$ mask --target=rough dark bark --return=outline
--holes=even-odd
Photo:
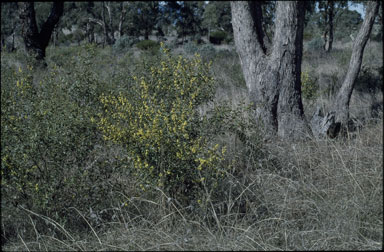
[[[63,14],[64,4],[63,2],[54,2],[49,16],[42,26],[39,33],[38,29],[35,16],[34,2],[20,2],[19,5],[20,13],[20,17],[22,25],[22,34],[26,48],[29,53],[34,55],[38,60],[43,60],[45,57],[45,50],[49,43],[53,30],[58,22],[60,18]]]
[[[334,9],[334,5],[335,5],[334,1],[327,1],[326,17],[326,29],[324,35],[324,49],[326,52],[330,52],[332,48],[333,40],[333,29]]]
[[[236,47],[239,55],[244,76],[250,96],[256,111],[256,115],[263,123],[269,135],[277,135],[283,138],[302,139],[312,134],[304,115],[301,97],[301,86],[300,82],[304,15],[304,2],[278,2],[276,9],[276,26],[272,48],[267,48],[264,42],[264,32],[261,24],[262,19],[260,2],[236,2],[231,2],[232,22]]]
[[[95,42],[94,31],[94,22],[92,22],[89,18],[87,21],[87,25],[86,32],[88,40],[89,43],[93,43]],[[95,17],[93,10],[94,6],[94,3],[92,2],[88,2],[87,5],[87,12],[88,16]]]
[[[350,100],[354,86],[356,80],[360,70],[363,56],[363,53],[371,32],[373,25],[376,14],[377,15],[380,3],[379,0],[375,2],[369,2],[366,12],[364,21],[354,41],[349,67],[344,81],[336,97],[335,102],[333,108],[335,112],[335,121],[340,122],[343,126],[347,125],[349,117],[349,106]]]

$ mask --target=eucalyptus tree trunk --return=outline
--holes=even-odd
[[[327,17],[326,30],[324,36],[324,49],[326,52],[330,52],[332,48],[333,40],[333,27],[334,9],[334,5],[335,5],[334,1],[327,1],[327,5],[326,16]]]
[[[305,2],[288,2],[278,1],[276,9],[276,27],[271,48],[266,47],[265,34],[262,27],[262,11],[260,2],[231,1],[232,21],[235,43],[240,59],[243,72],[250,97],[256,111],[256,115],[263,123],[268,135],[277,135],[283,138],[301,139],[311,135],[311,130],[304,116],[301,94],[301,72],[303,28],[305,9]]]
[[[20,2],[19,5],[20,15],[19,15],[22,25],[22,34],[24,41],[25,46],[29,54],[33,54],[38,60],[43,60],[45,57],[45,50],[49,43],[53,30],[58,22],[60,18],[63,14],[64,4],[63,2],[54,2],[49,16],[42,26],[39,33],[38,28],[36,21],[34,5],[34,2]]]
[[[123,31],[122,26],[123,28],[123,23],[125,20],[126,11],[127,11],[124,5],[124,2],[120,2],[120,12],[121,10],[119,22],[118,28],[119,36],[120,39],[123,35]]]
[[[107,22],[105,15],[105,9],[107,9],[110,16],[110,12],[109,5],[106,5],[104,1],[102,3],[102,19],[101,24],[103,28],[104,32],[104,41],[103,48],[105,44],[109,45],[113,44],[113,38],[111,38],[110,30],[111,28]]]
[[[380,3],[379,1],[369,2],[366,11],[365,18],[361,27],[354,41],[351,57],[348,70],[346,76],[342,85],[336,97],[333,108],[335,112],[335,121],[341,123],[344,127],[347,123],[349,118],[349,104],[353,89],[361,67],[363,55],[364,50],[370,35],[374,22],[375,16],[377,15]]]
[[[112,18],[112,12],[110,2],[107,3],[109,4],[105,4],[105,6],[108,12],[109,23],[107,23],[105,24],[109,27],[108,28],[109,44],[114,44],[115,40],[113,27]]]

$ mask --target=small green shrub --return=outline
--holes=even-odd
[[[203,59],[206,60],[212,60],[216,55],[216,49],[210,44],[205,44],[201,46],[200,46],[198,50],[198,54],[202,55]]]
[[[382,72],[383,66],[377,68],[377,71],[374,69],[366,67],[362,67],[362,68],[358,77],[355,84],[355,90],[361,92],[370,93],[374,94],[379,92],[379,91],[383,92],[383,80],[382,73],[380,75],[380,71]]]
[[[155,41],[151,40],[143,40],[137,43],[136,42],[136,47],[141,50],[149,50],[158,51],[160,47],[159,43]]]
[[[234,40],[233,36],[226,36],[225,40],[224,38],[224,43],[228,44],[232,44],[234,41]]]
[[[31,66],[21,67],[16,70],[3,64],[2,59],[1,92],[2,105],[1,110],[1,186],[3,210],[9,213],[9,218],[2,220],[6,227],[18,225],[12,221],[20,218],[20,212],[15,211],[16,206],[22,206],[31,211],[54,219],[60,223],[69,225],[74,228],[82,227],[82,219],[77,212],[68,208],[73,207],[84,213],[89,210],[90,205],[96,211],[110,206],[106,199],[114,200],[108,189],[108,182],[118,165],[111,165],[115,161],[106,159],[101,156],[102,151],[98,150],[97,145],[103,141],[92,118],[100,109],[98,98],[105,86],[93,71],[92,58],[89,54],[92,48],[88,48],[76,58],[68,59],[66,65],[68,72],[54,65],[48,67],[45,72],[40,72],[41,76],[36,76],[36,71]],[[45,223],[38,219],[39,232],[45,232]]]
[[[311,51],[318,51],[323,49],[324,42],[322,38],[320,37],[316,37],[314,38],[308,42],[307,47],[308,50]]]
[[[118,39],[117,40],[113,46],[113,50],[120,53],[123,52],[127,51],[130,48],[135,44],[139,42],[139,41],[136,37],[124,35]]]
[[[334,50],[333,54],[337,62],[342,68],[347,69],[348,66],[351,58],[352,52],[351,48],[346,48],[346,49],[338,51]]]
[[[309,72],[305,71],[302,71],[301,76],[301,85],[302,97],[308,100],[313,100],[317,98],[317,93],[318,87],[316,78],[311,77]]]
[[[187,53],[192,55],[196,53],[198,53],[196,52],[200,49],[199,48],[196,44],[195,42],[189,42],[185,44],[184,43],[183,47],[186,53],[187,51]]]
[[[220,44],[225,40],[227,36],[226,32],[222,31],[215,31],[211,33],[209,37],[209,41],[213,44]]]
[[[305,41],[309,41],[313,39],[314,37],[314,32],[311,28],[311,30],[307,29],[305,29],[303,33],[303,40]]]
[[[163,190],[183,204],[189,204],[191,199],[195,199],[203,187],[210,188],[215,185],[223,174],[218,168],[217,164],[223,159],[225,148],[211,142],[209,136],[202,134],[204,124],[197,110],[198,106],[212,98],[214,93],[214,83],[212,78],[209,74],[209,64],[204,64],[198,55],[189,61],[181,56],[177,58],[170,55],[167,49],[163,47],[164,57],[161,61],[151,66],[146,70],[150,73],[143,76],[133,76],[133,90],[115,95],[100,95],[100,100],[104,105],[104,113],[100,114],[99,127],[105,139],[126,146],[132,164],[133,174],[139,181],[138,187],[144,191],[153,189],[157,187]]]

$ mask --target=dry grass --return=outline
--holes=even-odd
[[[383,231],[383,172],[382,168],[383,156],[383,128],[381,123],[366,128],[350,139],[328,140],[315,140],[303,143],[294,143],[278,142],[265,144],[265,150],[258,161],[251,157],[242,165],[234,168],[230,176],[231,180],[226,188],[225,197],[207,207],[205,215],[193,214],[172,204],[166,205],[159,200],[130,199],[128,205],[140,209],[140,214],[133,215],[129,209],[116,207],[116,214],[119,218],[113,222],[105,223],[102,229],[90,228],[86,234],[69,234],[63,239],[37,234],[35,240],[25,241],[19,235],[18,240],[3,247],[4,250],[231,250],[363,250],[371,249],[376,250],[382,249]],[[246,203],[244,208],[237,208],[240,201]],[[227,211],[220,211],[219,205],[226,206]]]
[[[50,219],[32,212],[24,211],[25,219],[35,231],[34,237],[26,238],[21,231],[16,238],[2,246],[4,251],[35,250],[95,251],[124,250],[381,250],[383,245],[383,113],[373,121],[366,120],[362,131],[351,133],[349,138],[330,140],[326,139],[295,143],[280,141],[263,143],[258,150],[251,150],[234,137],[222,138],[228,145],[228,160],[235,160],[228,172],[228,178],[203,209],[183,209],[172,201],[168,202],[161,191],[141,197],[133,197],[130,193],[133,182],[126,179],[127,190],[123,193],[127,200],[127,206],[121,205],[111,206],[115,217],[99,226],[87,221],[88,229],[83,232],[74,232]],[[242,82],[224,69],[234,68],[238,61],[236,57],[214,63],[213,70],[220,82],[216,95],[217,100],[228,99],[235,108],[240,101],[248,102],[244,89],[233,82]],[[338,65],[336,57],[331,60],[319,56],[315,56],[303,65],[320,74],[338,72],[337,80],[342,77],[340,73],[343,66]],[[34,218],[41,218],[52,224],[52,228],[60,231],[62,236],[41,234],[36,230]],[[330,103],[330,97],[322,97],[317,101],[326,104]],[[353,100],[350,107],[359,107],[357,101]],[[78,212],[80,216],[86,220],[85,213]],[[382,92],[377,99],[382,102]],[[334,47],[341,50],[341,44]],[[312,107],[306,108],[310,112]]]

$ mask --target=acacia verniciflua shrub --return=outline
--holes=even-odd
[[[305,99],[309,100],[313,100],[317,98],[317,93],[318,87],[316,81],[316,79],[310,76],[310,73],[306,71],[302,71],[301,76],[301,80],[302,86],[301,84],[302,95]]]
[[[101,95],[100,100],[104,105],[105,113],[101,115],[98,123],[105,140],[110,140],[116,143],[124,144],[129,152],[132,163],[132,172],[138,179],[138,186],[144,191],[157,186],[179,200],[192,199],[201,188],[213,185],[222,174],[217,167],[218,162],[222,159],[226,148],[213,144],[203,132],[203,120],[197,109],[199,105],[212,99],[214,94],[214,82],[209,73],[210,64],[203,63],[197,54],[191,59],[186,59],[181,56],[171,56],[167,49],[162,45],[163,56],[161,61],[156,65],[149,66],[148,73],[141,76],[132,76],[133,83],[132,88],[126,95],[121,93],[117,95]]]

